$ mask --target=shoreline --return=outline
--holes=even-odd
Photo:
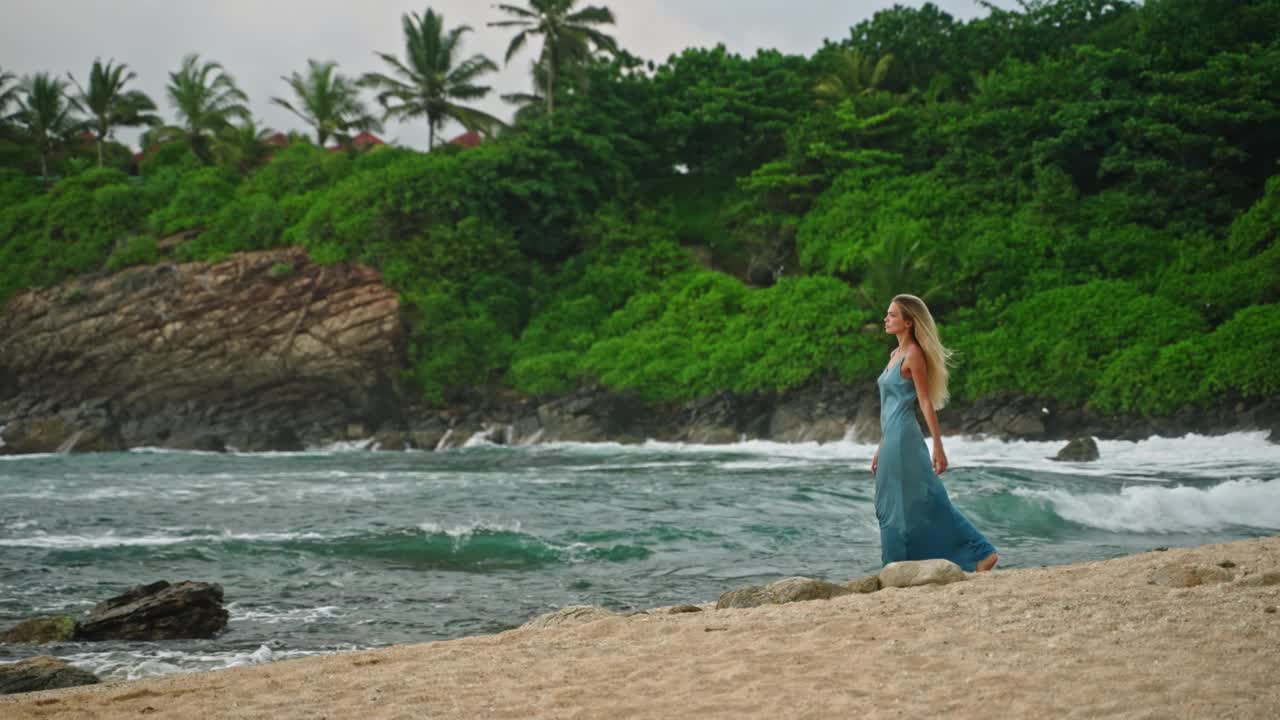
[[[1280,612],[1280,535],[1247,540],[1142,553],[1107,560],[970,575],[965,582],[746,609],[611,617],[578,625],[533,630],[529,625],[497,634],[313,657],[221,670],[0,697],[0,714],[8,718],[123,718],[146,714],[237,718],[560,717],[823,717],[835,712],[874,717],[1191,717],[1274,718],[1280,711]],[[1158,570],[1172,566],[1215,568],[1232,576],[1227,582],[1175,588],[1151,583]]]

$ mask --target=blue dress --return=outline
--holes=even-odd
[[[875,507],[880,529],[883,563],[942,558],[952,561],[967,571],[974,571],[978,562],[996,552],[995,548],[952,504],[943,485],[933,470],[930,456],[915,411],[917,396],[913,382],[900,374],[903,355],[880,375],[877,382],[880,391],[882,440],[876,474]]]

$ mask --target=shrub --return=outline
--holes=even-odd
[[[210,227],[222,208],[231,198],[235,190],[235,178],[227,171],[221,168],[208,167],[199,169],[183,175],[171,200],[167,205],[151,214],[148,219],[148,224],[164,236],[185,230]]]
[[[154,236],[146,235],[131,235],[114,251],[108,259],[106,264],[107,270],[116,271],[129,266],[155,263],[158,259],[158,253]]]
[[[1204,333],[1205,322],[1195,312],[1162,298],[1141,294],[1131,285],[1122,281],[1099,281],[1042,292],[1013,304],[999,316],[999,326],[990,331],[964,336],[960,348],[970,359],[963,381],[963,393],[970,397],[1005,391],[1024,392],[1082,403],[1094,393],[1104,370],[1120,351],[1135,345],[1158,347]]]
[[[1214,331],[1208,338],[1209,345],[1214,349],[1208,372],[1208,386],[1214,393],[1232,389],[1245,397],[1265,398],[1280,395],[1280,304],[1252,306],[1237,312],[1233,317]]]

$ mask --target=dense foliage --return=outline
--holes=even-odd
[[[725,390],[757,392],[787,389],[827,377],[863,382],[878,373],[889,346],[878,321],[894,292],[925,295],[958,359],[954,393],[963,399],[1008,392],[1036,394],[1113,413],[1163,414],[1236,397],[1273,397],[1280,388],[1280,33],[1280,1],[1244,0],[1227,9],[1211,0],[1048,0],[961,23],[932,5],[882,11],[806,58],[766,50],[746,59],[719,48],[686,50],[655,67],[625,54],[579,57],[547,99],[500,136],[469,150],[447,145],[426,154],[393,147],[333,152],[296,139],[252,172],[219,163],[194,130],[153,148],[130,176],[106,152],[103,169],[91,169],[71,151],[22,150],[22,127],[1,127],[0,298],[78,274],[164,260],[163,239],[178,236],[177,259],[216,260],[234,252],[301,244],[321,263],[363,262],[377,267],[404,299],[411,335],[408,380],[435,402],[498,385],[540,395],[595,381],[657,400],[689,399]],[[33,177],[43,158],[65,176],[48,187]]]

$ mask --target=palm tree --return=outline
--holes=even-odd
[[[290,77],[282,77],[289,85],[297,99],[298,107],[279,97],[271,97],[271,102],[292,112],[315,129],[317,144],[322,148],[330,137],[345,139],[351,130],[381,130],[381,124],[369,113],[359,98],[357,85],[349,79],[335,72],[336,63],[308,60],[308,67],[306,75],[294,71]]]
[[[513,27],[522,29],[511,39],[505,58],[506,64],[524,46],[530,35],[542,35],[545,42],[538,62],[547,70],[546,87],[537,89],[545,90],[548,116],[554,112],[554,97],[559,73],[567,66],[585,61],[595,50],[616,54],[618,49],[615,39],[599,30],[594,26],[615,24],[615,18],[611,10],[602,6],[589,6],[573,12],[578,0],[528,0],[529,9],[503,4],[495,6],[516,19],[488,23],[489,27]]]
[[[492,88],[474,84],[480,76],[497,70],[496,64],[482,54],[476,54],[460,63],[456,62],[463,34],[472,30],[468,25],[445,31],[443,16],[428,8],[425,15],[401,15],[406,44],[404,62],[389,53],[376,53],[395,70],[396,78],[380,73],[367,73],[360,81],[362,85],[378,89],[378,101],[384,109],[384,119],[426,117],[429,128],[429,149],[433,147],[436,130],[449,118],[469,129],[487,133],[503,124],[500,120],[482,111],[455,103],[454,100],[473,100],[485,97]]]
[[[178,72],[171,72],[167,92],[170,102],[177,112],[183,133],[190,141],[194,153],[206,163],[210,158],[208,145],[210,136],[228,126],[233,118],[245,121],[251,120],[251,115],[245,104],[249,100],[219,63],[211,61],[202,64],[195,53],[185,57]]]
[[[859,95],[870,94],[882,88],[895,60],[893,54],[886,54],[877,60],[855,48],[848,48],[837,54],[831,71],[820,78],[814,89],[815,94],[822,100],[837,103],[842,100]]]
[[[249,119],[239,125],[227,124],[212,138],[211,155],[221,165],[232,168],[243,175],[260,166],[270,157],[273,148],[265,143],[274,131],[269,128],[259,128],[253,120]]]
[[[160,123],[160,117],[149,112],[156,109],[154,102],[141,91],[125,91],[123,87],[137,76],[122,63],[116,66],[111,60],[105,66],[96,58],[89,74],[88,90],[83,87],[68,73],[69,78],[79,91],[79,97],[74,100],[78,108],[92,116],[91,122],[96,140],[99,167],[103,166],[103,150],[105,141],[109,139],[113,129],[118,126],[153,126]]]
[[[16,103],[18,99],[19,86],[14,82],[17,78],[11,73],[7,72],[0,68],[0,128],[3,128],[10,118],[6,113],[8,106],[12,103]]]
[[[929,256],[922,251],[919,236],[927,231],[925,224],[915,220],[904,226],[893,226],[884,233],[881,246],[864,251],[863,256],[867,269],[857,293],[866,308],[876,314],[886,308],[897,293],[911,292],[927,301],[935,298],[942,289],[942,285],[930,284]]]
[[[75,103],[67,94],[67,84],[59,78],[47,73],[38,73],[23,79],[17,101],[19,109],[13,116],[25,130],[40,155],[42,177],[48,181],[48,155],[72,133],[84,126],[74,115]]]

